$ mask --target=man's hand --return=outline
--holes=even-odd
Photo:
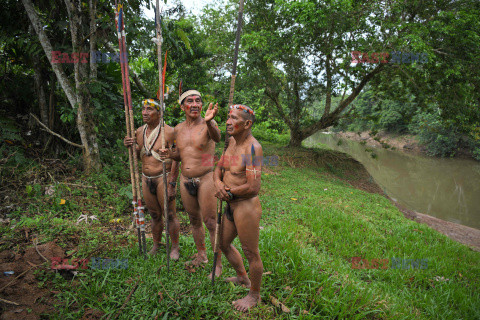
[[[178,161],[180,160],[180,156],[177,148],[170,148],[166,147],[168,148],[158,150],[158,153],[161,159],[164,160],[168,158],[173,160]]]
[[[124,139],[124,145],[125,147],[129,147],[135,144],[136,140],[135,138],[131,138],[127,136]]]
[[[216,197],[224,201],[226,201],[230,200],[230,197],[227,192],[228,191],[231,189],[225,185],[222,181],[218,180],[215,183],[216,190],[215,197]]]
[[[212,110],[213,103],[210,103],[208,108],[206,111],[205,117],[205,121],[209,122],[210,121],[215,117],[218,112],[218,103],[216,103]]]
[[[162,160],[164,160],[168,158],[171,158],[172,152],[169,148],[165,148],[167,149],[159,149],[158,152],[159,155]]]

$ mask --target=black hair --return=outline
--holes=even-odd
[[[255,122],[255,115],[248,112],[241,112],[242,116],[244,120],[251,120],[252,122],[252,127]]]
[[[252,127],[255,122],[256,117],[255,116],[253,109],[251,107],[244,105],[237,105],[241,107],[241,108],[245,108],[250,110],[251,112],[246,111],[248,110],[244,110],[240,109],[242,117],[244,120],[248,120],[252,121]]]

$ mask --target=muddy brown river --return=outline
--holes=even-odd
[[[332,149],[345,152],[363,164],[379,186],[383,189],[386,194],[409,209],[445,220],[475,228],[480,230],[480,162],[463,159],[444,159],[408,154],[397,151],[363,145],[358,142],[338,138],[333,134],[319,132],[305,140],[303,144],[308,147],[318,147],[327,146]]]

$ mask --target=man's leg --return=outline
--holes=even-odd
[[[162,211],[159,203],[156,196],[151,193],[149,188],[147,185],[147,178],[142,177],[142,185],[143,195],[147,209],[152,219],[152,228],[153,246],[149,253],[150,254],[156,254],[159,248],[159,245],[161,241],[161,237],[163,230],[163,226]],[[158,193],[158,187],[157,189],[157,195]]]
[[[249,276],[251,283],[250,291],[246,297],[235,301],[233,303],[236,309],[245,312],[250,308],[256,305],[260,299],[260,288],[263,269],[263,265],[260,257],[258,245],[259,241],[259,225],[261,214],[261,206],[258,196],[250,199],[244,200],[233,205],[235,223],[239,239],[242,246],[242,249],[249,263]]]
[[[197,198],[189,194],[184,184],[188,180],[181,174],[180,181],[180,189],[182,201],[186,212],[188,213],[191,226],[192,226],[192,232],[194,240],[198,253],[195,259],[189,262],[194,265],[198,265],[202,263],[207,263],[208,259],[206,254],[205,241],[205,232],[204,228],[202,224],[202,219],[199,208]]]
[[[237,231],[234,222],[227,219],[224,214],[223,226],[222,231],[222,237],[220,247],[225,256],[236,272],[237,276],[233,277],[226,278],[225,281],[232,282],[250,287],[250,281],[247,275],[243,262],[242,258],[240,254],[236,248],[231,244],[237,235]]]
[[[174,260],[179,260],[179,230],[180,228],[179,221],[176,215],[175,200],[171,200],[168,205],[169,233],[172,244],[171,247],[170,258]],[[164,215],[163,209],[164,207],[164,194],[165,192],[163,186],[163,177],[157,179],[158,183],[157,188],[157,194],[156,196],[162,212],[162,218]],[[163,225],[162,228],[163,231]]]
[[[215,242],[216,221],[217,205],[217,199],[215,196],[215,188],[213,180],[213,172],[208,172],[210,173],[205,174],[201,179],[197,197],[201,215],[209,233],[211,242],[212,249],[214,250]],[[217,259],[215,274],[217,277],[221,275],[222,271],[221,254],[220,252]]]
[[[180,259],[179,258],[179,239],[180,225],[179,220],[176,214],[176,203],[175,199],[169,202],[169,216],[168,214],[169,222],[169,233],[172,240],[171,250],[170,255],[171,259],[176,260]]]

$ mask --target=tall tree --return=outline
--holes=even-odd
[[[480,2],[473,0],[461,0],[457,1],[428,1],[416,6],[412,3],[407,7],[410,13],[408,41],[415,51],[425,53],[428,57],[428,62],[414,66],[405,64],[396,68],[390,68],[374,81],[373,89],[391,97],[396,95],[400,92],[408,91],[414,94],[415,102],[422,108],[432,107],[440,115],[444,122],[449,122],[464,134],[477,136],[476,140],[480,140],[480,62],[478,58],[480,54],[480,19]],[[397,85],[399,81],[404,85],[402,89]]]
[[[21,0],[24,6],[33,27],[38,36],[43,49],[72,108],[76,109],[77,113],[76,123],[81,139],[83,147],[84,165],[87,171],[97,170],[101,168],[99,151],[90,103],[90,94],[86,86],[86,82],[88,78],[88,63],[81,63],[77,58],[77,63],[74,64],[75,86],[72,85],[61,63],[56,63],[52,57],[52,45],[43,27],[45,25],[42,21],[30,0]],[[81,2],[75,3],[73,1],[65,0],[70,26],[72,42],[72,51],[78,54],[81,52],[87,52],[90,50],[84,50],[84,33],[82,21],[82,7]],[[69,62],[70,57],[64,60]]]
[[[434,22],[438,14],[458,16],[458,1],[385,1],[379,0],[367,2],[348,0],[321,1],[253,0],[246,3],[246,25],[244,31],[242,47],[244,51],[238,78],[246,77],[252,87],[262,88],[277,114],[290,128],[292,145],[300,145],[301,141],[319,130],[335,124],[342,118],[351,115],[354,108],[352,103],[369,82],[373,81],[386,71],[392,74],[426,73],[426,67],[438,73],[438,66],[401,61],[397,63],[380,63],[380,59],[389,62],[394,51],[434,54],[436,36],[429,32],[429,23]],[[218,38],[230,34],[228,39],[232,38],[232,31],[212,23],[208,34]],[[314,119],[310,116],[308,110],[318,100],[322,103],[322,116]],[[450,32],[450,36],[469,35],[472,40],[477,39],[474,32],[467,33],[464,22],[461,30]],[[362,63],[352,63],[351,54],[355,50],[369,55],[360,56]],[[387,60],[371,54],[389,52]],[[442,30],[447,32],[449,24],[444,22]],[[208,9],[211,17],[216,10]],[[474,88],[473,84],[462,87]],[[221,10],[217,10],[216,14],[221,14]],[[402,79],[409,81],[408,76]]]

